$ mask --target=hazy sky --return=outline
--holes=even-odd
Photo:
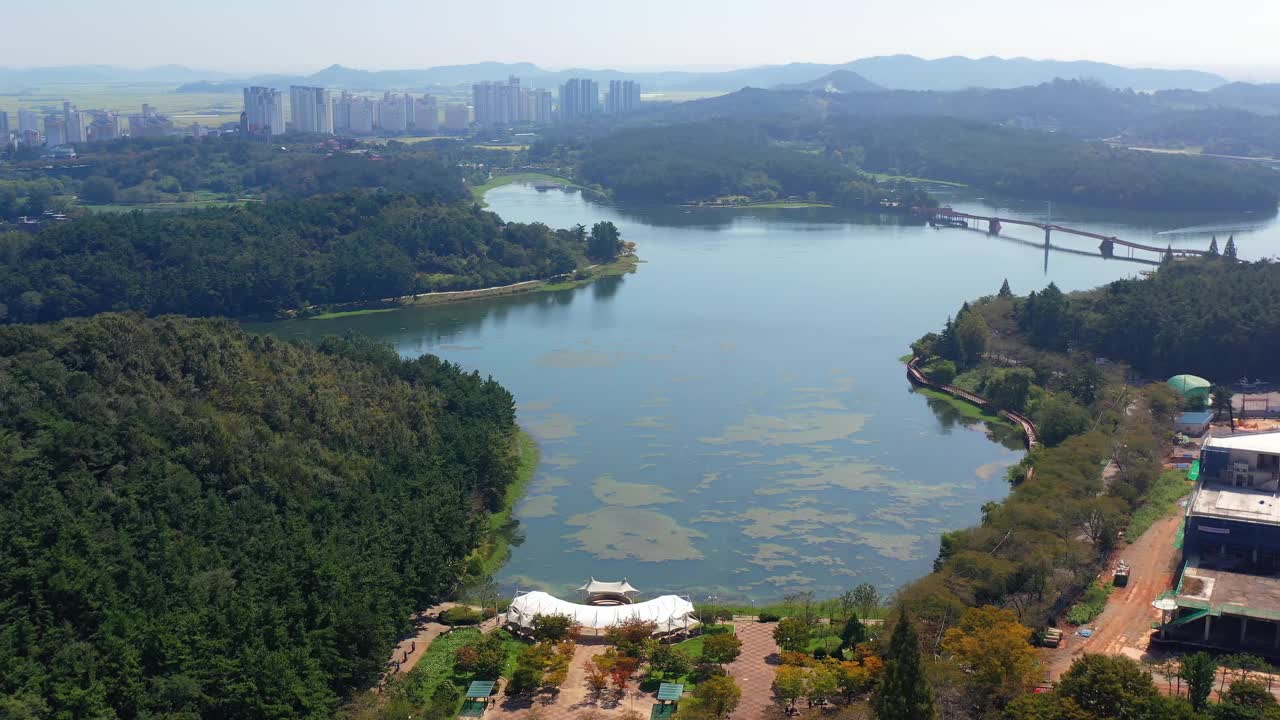
[[[907,53],[928,57],[996,55],[1062,59],[1091,59],[1133,65],[1197,67],[1219,70],[1280,65],[1280,0],[786,0],[261,0],[217,0],[208,3],[149,0],[109,3],[98,0],[62,0],[51,16],[49,2],[8,2],[0,29],[0,67],[93,63],[141,66],[171,63],[231,71],[312,71],[333,63],[368,69],[415,68],[489,60],[534,62],[549,68],[576,67],[634,69],[735,67],[796,61],[839,62],[871,55]]]

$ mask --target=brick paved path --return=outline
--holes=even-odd
[[[757,623],[754,618],[735,618],[734,623],[736,632],[743,643],[742,653],[737,661],[727,666],[728,673],[737,681],[742,691],[741,701],[733,716],[733,720],[760,720],[770,706],[774,704],[772,687],[779,659],[780,650],[772,636],[775,623]]]

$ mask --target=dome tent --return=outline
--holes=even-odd
[[[1197,376],[1186,374],[1181,374],[1168,379],[1167,384],[1175,390],[1187,401],[1208,401],[1211,383],[1207,380]]]

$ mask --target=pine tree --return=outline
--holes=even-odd
[[[1223,250],[1223,257],[1233,260],[1237,260],[1237,249],[1234,240],[1234,235],[1230,235],[1228,240]]]
[[[998,297],[1008,297],[1012,296],[1011,288],[1006,277],[1003,282],[998,293]]]
[[[1216,257],[1220,255],[1219,250],[1216,238],[1216,234],[1211,238],[1211,242],[1208,249],[1208,255],[1211,257]]]
[[[1162,260],[1162,264],[1168,264],[1173,263],[1174,257],[1171,245],[1169,245],[1166,250],[1163,256]]]
[[[872,706],[875,717],[879,720],[933,720],[938,717],[934,694],[926,676],[922,661],[917,633],[903,609],[894,630],[882,676],[872,700]]]

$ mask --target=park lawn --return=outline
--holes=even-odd
[[[735,632],[733,624],[715,624],[713,625],[705,625],[699,635],[680,642],[675,646],[686,652],[696,660],[702,657],[704,644],[707,636],[712,635]]]
[[[485,193],[495,188],[515,183],[528,182],[541,182],[556,183],[573,186],[574,184],[568,179],[548,174],[527,172],[495,176],[485,183],[471,188],[474,199],[482,203]]]
[[[455,672],[456,654],[460,648],[475,644],[483,635],[478,628],[462,628],[437,637],[415,667],[406,677],[410,695],[422,703],[427,703],[435,689],[444,682],[453,682],[461,691],[473,680],[490,678],[476,678]],[[507,651],[508,661],[503,676],[508,678],[514,670],[517,657],[526,645],[504,630],[495,630],[496,635],[503,638]]]
[[[920,183],[924,183],[954,187],[968,187],[963,183],[934,179],[909,176],[894,175],[881,173],[865,173],[879,182],[896,181],[904,181]]]
[[[822,635],[815,634],[810,639],[805,651],[810,655],[820,647],[824,647],[829,655],[840,647],[842,643],[841,639],[838,634]]]

